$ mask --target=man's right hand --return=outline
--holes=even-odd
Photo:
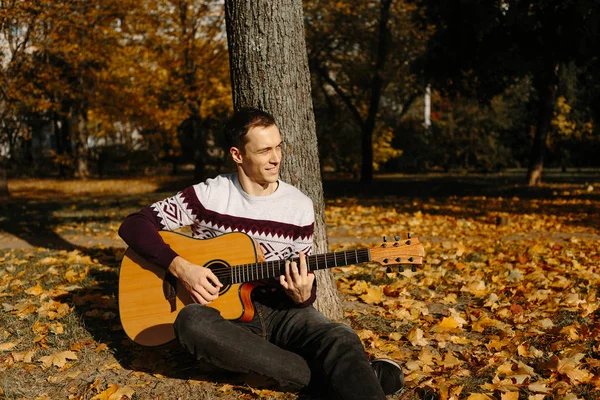
[[[177,278],[178,278],[185,288],[190,294],[193,300],[197,303],[205,305],[217,299],[219,293],[219,289],[223,286],[219,280],[209,268],[203,267],[192,263],[179,256],[174,258],[169,267],[169,271]]]

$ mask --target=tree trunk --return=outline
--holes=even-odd
[[[550,131],[556,99],[558,87],[558,77],[559,67],[557,64],[554,69],[549,73],[543,74],[538,74],[534,81],[538,97],[539,106],[538,110],[537,125],[535,130],[527,179],[529,186],[536,186],[541,183],[544,160],[547,147],[547,139]]]
[[[8,186],[8,180],[7,173],[5,165],[1,164],[0,165],[0,202],[6,200],[10,198],[10,194]]]
[[[315,245],[317,254],[328,250],[324,208],[323,190],[320,172],[315,122],[312,105],[310,77],[304,31],[302,0],[285,1],[281,0],[225,0],[225,7],[234,108],[238,109],[245,106],[260,108],[273,114],[285,139],[286,146],[282,169],[282,179],[297,187],[311,198],[315,205]],[[316,308],[332,319],[342,319],[343,312],[331,270],[317,272],[318,290]]]
[[[89,177],[88,160],[88,147],[87,140],[86,111],[78,106],[73,106],[70,118],[71,137],[76,139],[75,153],[76,169],[76,176],[84,180]]]
[[[194,149],[193,148],[194,170],[194,176],[195,180],[200,181],[206,179],[206,141],[205,128],[199,115],[194,117],[192,122]]]
[[[58,167],[59,169],[59,176],[62,178],[69,176],[69,170],[65,163],[66,159],[71,157],[71,144],[68,119],[63,113],[59,114],[55,112],[53,119],[53,129],[56,140],[56,146],[57,154],[60,160]]]
[[[389,30],[388,23],[390,16],[390,12],[391,0],[382,0],[381,5],[378,37],[379,36],[377,52],[375,63],[375,68],[372,79],[371,88],[371,95],[369,101],[368,115],[362,130],[362,153],[361,182],[371,182],[373,178],[373,134],[375,129],[381,96],[384,84],[383,72],[391,42],[391,34]]]

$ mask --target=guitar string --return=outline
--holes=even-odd
[[[211,269],[214,274],[219,278],[227,278],[234,275],[239,275],[250,278],[256,276],[256,280],[260,280],[259,276],[265,276],[269,277],[274,267],[281,272],[282,267],[286,260],[276,260],[247,264],[232,266],[227,266]],[[336,266],[338,262],[344,261],[344,265],[347,265],[347,252],[336,252],[323,255],[317,255],[309,256],[309,263],[325,263],[326,266],[331,260]],[[356,263],[368,262],[369,249],[360,249],[362,250],[353,251],[356,255]],[[291,260],[298,262],[298,257]],[[365,261],[360,259],[366,257]]]

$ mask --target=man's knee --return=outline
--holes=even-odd
[[[364,349],[361,341],[357,334],[348,326],[344,324],[338,323],[334,323],[332,327],[327,331],[325,335],[326,339],[332,342],[336,346],[347,350],[354,349]]]
[[[222,318],[216,309],[198,304],[189,304],[182,309],[177,316],[173,326],[176,336],[180,341],[190,334],[195,336],[200,335],[205,336],[213,327],[213,323],[217,318]]]

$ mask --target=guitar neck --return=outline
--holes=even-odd
[[[370,249],[359,249],[348,251],[336,252],[307,256],[306,259],[307,267],[309,272],[325,269],[363,263],[371,261]],[[287,260],[278,260],[239,265],[231,267],[231,275],[232,283],[243,283],[278,277],[285,274],[285,264]],[[293,258],[289,260],[299,263],[299,258]]]

